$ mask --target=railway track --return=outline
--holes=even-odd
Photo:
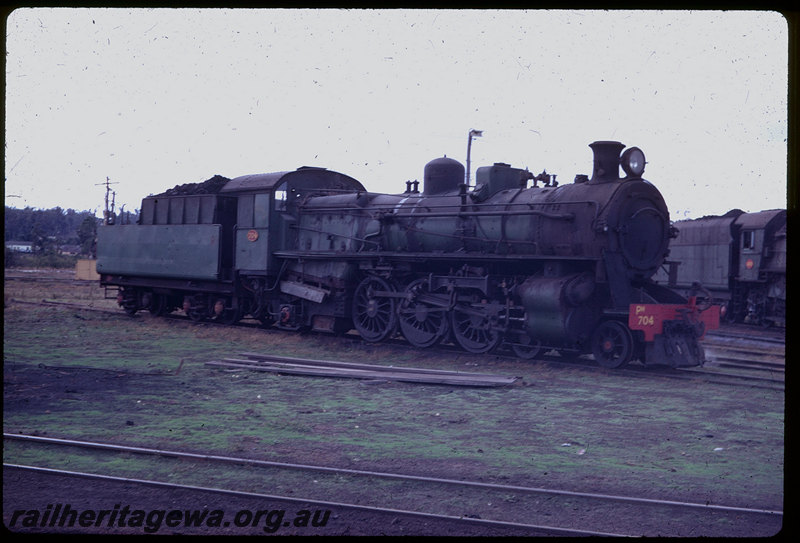
[[[99,284],[97,280],[85,279],[64,278],[31,276],[12,276],[6,275],[4,278],[5,281],[14,281],[38,283],[53,283],[70,284],[86,286],[91,286]]]
[[[749,369],[757,371],[771,372],[785,374],[785,364],[773,362],[742,359],[738,358],[722,357],[717,357],[714,364],[719,367]]]
[[[302,499],[275,496],[268,494],[93,474],[80,472],[4,464],[4,478],[22,480],[47,489],[48,495],[40,498],[43,502],[55,502],[54,520],[46,528],[36,527],[30,531],[54,532],[61,520],[57,515],[74,494],[75,479],[90,483],[94,493],[101,497],[93,503],[101,503],[102,497],[109,495],[123,496],[127,503],[122,508],[118,498],[106,499],[107,503],[117,502],[105,510],[119,513],[119,517],[83,529],[83,533],[149,533],[217,536],[222,535],[256,535],[373,536],[377,535],[404,536],[410,535],[484,537],[513,536],[583,536],[616,534],[586,533],[464,517],[453,517],[400,510],[321,501],[311,502]],[[164,511],[165,515],[177,511],[181,519],[166,526],[162,517],[150,522],[126,521],[122,513],[137,513],[137,509],[145,513]],[[53,494],[68,496],[60,502]],[[161,500],[151,495],[157,491]],[[18,522],[15,531],[20,531]]]
[[[765,343],[784,344],[786,332],[785,328],[771,327],[758,327],[753,325],[735,324],[723,324],[721,328],[708,331],[706,337],[712,339],[717,338],[721,339],[728,338],[737,338],[735,339],[747,338],[756,341],[761,341]]]
[[[427,476],[358,470],[331,466],[318,466],[103,443],[4,433],[7,463],[3,467],[50,474],[173,488],[291,502],[311,503],[321,507],[366,511],[377,514],[401,515],[499,530],[523,530],[540,535],[567,535],[636,536],[647,535],[708,536],[740,533],[737,527],[755,523],[774,527],[777,533],[783,520],[783,512],[779,510],[598,493],[477,481],[454,480]],[[141,479],[137,473],[98,473],[97,465],[114,465],[108,457],[99,458],[97,454],[122,456],[154,476]],[[57,457],[64,466],[40,466],[24,463],[27,448],[33,447],[36,459],[46,457],[41,448],[57,448]],[[566,508],[575,511],[569,526],[555,526],[545,521]],[[289,490],[279,493],[265,493],[258,484],[267,480],[269,488]],[[413,510],[396,506],[398,495],[404,504],[416,504]],[[581,525],[587,511],[594,524]],[[176,481],[174,476],[177,471],[184,474],[186,481]],[[702,526],[701,533],[685,531],[692,526]],[[609,518],[605,525],[598,526],[597,518]],[[133,456],[147,458],[147,463],[133,460]],[[83,465],[94,467],[90,472],[77,468]],[[245,477],[230,470],[246,470]],[[220,476],[221,472],[228,474],[230,479]],[[330,495],[341,497],[332,502]]]
[[[686,375],[694,379],[700,379],[708,383],[755,388],[778,391],[785,391],[785,384],[784,380],[780,378],[758,377],[742,374],[717,372],[691,368],[682,368],[677,370],[682,376]]]
[[[57,307],[110,314],[128,317],[125,314],[116,309],[99,307],[84,304],[69,302],[64,302],[48,300],[34,301],[11,298],[5,302],[11,304],[29,305],[43,307]]]

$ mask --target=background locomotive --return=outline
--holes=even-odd
[[[751,213],[733,210],[722,216],[675,222],[679,235],[670,243],[669,268],[660,270],[654,278],[680,291],[687,291],[695,281],[700,281],[716,300],[722,302],[722,315],[727,321],[785,326],[786,284],[786,234],[787,210],[778,209]]]
[[[105,287],[118,287],[118,303],[130,314],[145,308],[157,315],[180,308],[193,320],[214,319],[232,323],[247,315],[283,329],[311,329],[341,332],[355,328],[365,341],[378,342],[400,331],[413,346],[425,347],[451,340],[470,352],[485,353],[503,344],[527,359],[554,348],[567,357],[591,352],[602,366],[619,367],[635,357],[649,364],[702,365],[705,355],[697,342],[706,328],[718,326],[718,306],[703,308],[651,280],[667,255],[672,230],[666,205],[658,189],[641,178],[645,162],[642,150],[615,142],[593,142],[594,166],[593,176],[578,175],[573,183],[560,185],[546,172],[538,175],[500,163],[478,169],[474,188],[464,184],[465,169],[458,161],[443,157],[426,164],[422,192],[417,181],[407,181],[405,193],[393,195],[367,192],[360,182],[341,173],[305,166],[295,171],[243,176],[230,180],[218,176],[198,186],[185,185],[143,200],[138,225],[107,225],[99,229],[97,270]]]

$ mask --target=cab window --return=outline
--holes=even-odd
[[[744,231],[742,235],[742,249],[755,249],[755,240],[754,231]]]
[[[275,198],[274,208],[278,211],[285,211],[286,209],[288,194],[287,185],[284,181],[274,192]]]

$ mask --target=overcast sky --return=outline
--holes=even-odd
[[[776,12],[692,11],[280,10],[102,9],[18,9],[7,18],[5,201],[8,206],[102,211],[106,176],[115,184],[117,208],[139,209],[142,197],[183,183],[203,181],[218,173],[227,177],[297,168],[304,165],[325,167],[358,178],[370,191],[401,193],[407,180],[422,179],[425,163],[444,154],[465,163],[469,129],[485,131],[472,145],[472,169],[497,162],[557,174],[560,183],[571,183],[577,173],[591,174],[592,158],[589,142],[613,139],[643,149],[648,162],[644,177],[661,189],[674,220],[723,213],[735,207],[750,211],[786,207],[788,27],[783,17]]]

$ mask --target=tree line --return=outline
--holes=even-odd
[[[33,251],[39,253],[58,253],[63,245],[75,245],[80,246],[80,253],[87,256],[91,256],[95,239],[97,226],[101,223],[101,219],[95,217],[93,212],[69,209],[65,210],[59,207],[48,209],[39,209],[28,207],[21,209],[5,206],[5,223],[4,238],[6,242],[11,241],[31,242]]]

